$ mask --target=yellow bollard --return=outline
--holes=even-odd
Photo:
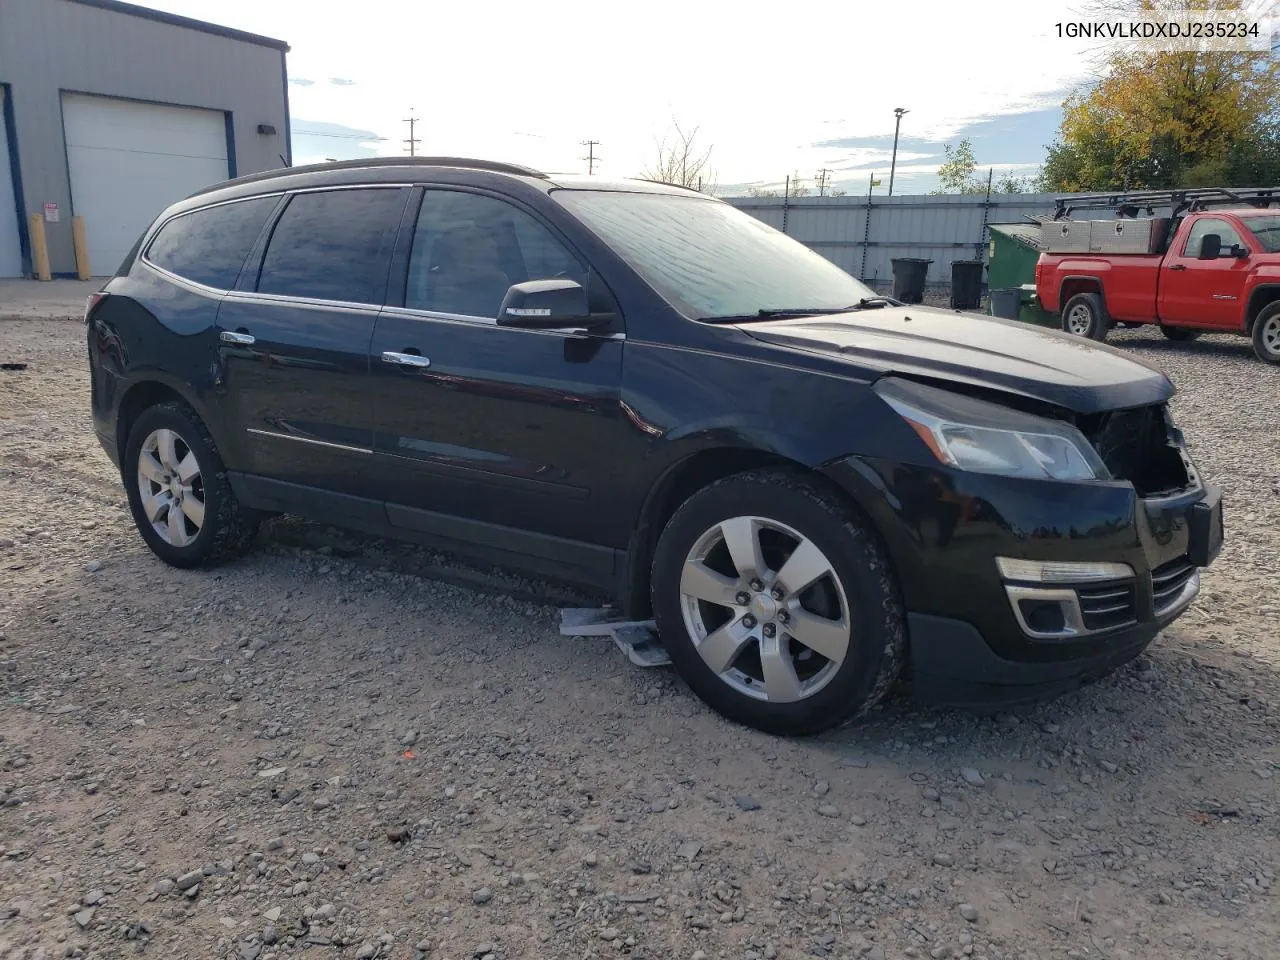
[[[91,276],[83,216],[75,215],[72,219],[73,242],[78,279],[82,280],[89,280]]]
[[[41,214],[29,214],[29,237],[30,241],[33,272],[36,279],[49,282],[52,278],[44,222]]]

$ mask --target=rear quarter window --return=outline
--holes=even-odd
[[[228,290],[234,287],[245,260],[279,200],[273,196],[233,202],[198,210],[178,216],[164,224],[148,246],[146,259],[155,265],[180,277],[220,290]]]

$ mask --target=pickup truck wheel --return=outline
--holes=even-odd
[[[1255,353],[1259,359],[1274,364],[1280,364],[1280,301],[1267,306],[1255,320],[1252,332],[1252,340]]]
[[[1102,298],[1098,293],[1088,292],[1075,295],[1068,300],[1062,312],[1062,329],[1069,333],[1098,341],[1105,340],[1109,324]]]
[[[677,671],[700,699],[730,720],[776,735],[811,735],[856,719],[885,697],[899,675],[906,656],[907,638],[897,582],[877,536],[843,499],[812,478],[788,470],[764,468],[727,477],[697,492],[678,509],[660,536],[652,566],[652,599],[659,633]]]
[[[1189,342],[1195,340],[1201,335],[1201,331],[1192,329],[1171,327],[1162,325],[1160,329],[1165,338],[1174,342]]]

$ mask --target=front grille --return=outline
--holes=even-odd
[[[1133,582],[1115,582],[1108,584],[1078,588],[1077,593],[1084,626],[1090,630],[1109,630],[1126,625],[1136,620],[1136,598]]]
[[[1190,562],[1188,558],[1184,556],[1164,564],[1152,571],[1153,605],[1157,616],[1164,614],[1174,607],[1188,581],[1195,575],[1196,569]]]
[[[1149,406],[1108,412],[1081,418],[1079,426],[1115,479],[1130,481],[1140,496],[1166,495],[1187,488],[1193,481],[1189,463],[1174,436],[1166,405]]]

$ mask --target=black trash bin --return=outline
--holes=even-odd
[[[916,258],[895,258],[891,260],[893,277],[892,297],[905,303],[922,303],[926,279],[927,269],[932,260]]]
[[[981,299],[982,276],[984,264],[982,260],[955,260],[952,265],[952,285],[950,305],[953,309],[964,310],[976,310],[980,305]]]

